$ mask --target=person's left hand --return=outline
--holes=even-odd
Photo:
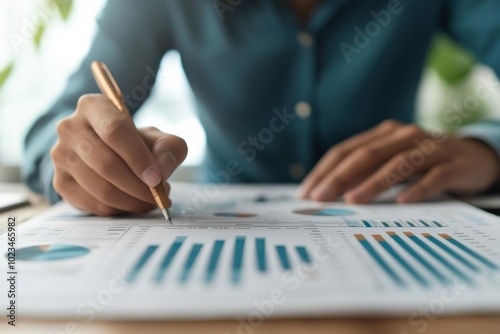
[[[446,135],[433,136],[414,125],[405,125],[396,121],[388,120],[374,128],[351,138],[331,148],[303,181],[299,190],[299,197],[322,201],[332,201],[343,195],[348,203],[367,203],[372,201],[377,195],[398,183],[417,177],[421,178],[398,195],[397,201],[401,203],[418,202],[445,191],[463,194],[484,191],[494,184],[499,179],[500,169],[500,162],[495,152],[486,144],[478,140],[467,138],[458,138]]]

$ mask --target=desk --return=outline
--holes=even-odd
[[[300,319],[266,320],[259,326],[254,328],[239,328],[240,323],[234,320],[216,321],[197,321],[181,322],[173,321],[163,322],[159,321],[151,322],[104,322],[80,323],[76,324],[78,331],[72,328],[69,320],[45,319],[26,319],[19,313],[18,326],[14,328],[7,326],[4,318],[0,324],[0,333],[67,333],[98,334],[118,333],[122,334],[151,333],[174,333],[178,334],[191,333],[216,334],[235,333],[255,334],[259,333],[280,334],[308,333],[321,334],[325,333],[348,334],[373,334],[377,333],[392,334],[472,334],[500,334],[500,314],[491,315],[451,317],[432,319],[425,324],[412,325],[407,318],[392,319],[388,318],[379,318],[375,319],[361,318]],[[20,224],[50,206],[40,197],[32,196],[32,205],[27,206],[0,214],[0,230],[2,230],[9,216],[16,216]]]

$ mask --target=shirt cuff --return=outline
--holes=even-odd
[[[458,137],[463,138],[473,138],[481,141],[489,145],[497,154],[500,159],[500,121],[489,121],[487,122],[481,122],[465,126],[459,129],[457,133]]]
[[[496,152],[498,159],[500,159],[500,121],[484,121],[465,126],[461,128],[457,131],[457,136],[460,138],[471,138],[476,139],[486,144]],[[500,193],[500,181],[497,181],[486,193]]]

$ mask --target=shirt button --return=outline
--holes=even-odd
[[[308,102],[302,101],[301,101],[297,103],[295,107],[295,114],[299,117],[305,119],[310,117],[312,111],[312,107],[311,106]]]
[[[302,32],[298,34],[298,41],[301,46],[306,47],[310,47],[312,46],[314,41],[313,37],[310,33],[306,32]]]
[[[296,180],[300,180],[304,176],[306,171],[305,170],[304,166],[299,163],[294,163],[289,166],[289,170],[288,170],[291,177]]]

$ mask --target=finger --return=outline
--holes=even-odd
[[[78,132],[81,139],[77,141],[69,141],[70,150],[74,151],[78,157],[77,161],[81,159],[83,163],[93,170],[100,176],[122,191],[144,202],[154,204],[155,202],[150,190],[147,185],[142,182],[131,170],[123,160],[97,136],[93,129],[85,127]]]
[[[58,132],[61,139],[54,146],[52,152],[52,160],[56,163],[62,164],[64,168],[73,170],[77,168],[80,163],[84,163],[110,182],[123,191],[145,202],[155,203],[150,190],[128,167],[123,160],[106,145],[90,127],[82,126],[79,121],[75,122],[69,120],[58,123]],[[75,141],[75,133],[79,135]],[[64,145],[60,142],[64,141]]]
[[[151,187],[158,185],[161,181],[161,172],[155,158],[146,145],[132,122],[130,122],[128,115],[120,112],[113,106],[109,100],[104,98],[100,95],[86,95],[79,100],[79,105],[78,110],[92,110],[92,112],[87,112],[86,115],[88,122],[98,135],[116,154],[122,158],[137,177],[138,177],[146,184]]]
[[[322,180],[311,192],[310,198],[322,201],[333,200],[350,189],[346,186],[360,175],[364,174],[369,170],[378,167],[394,156],[414,146],[414,140],[427,136],[422,130],[413,125],[398,128],[395,132],[389,133],[358,149],[347,157]]]
[[[94,197],[80,186],[65,172],[56,169],[53,181],[53,186],[56,191],[66,202],[79,209],[101,216],[112,216],[125,213],[124,212],[100,202]]]
[[[402,124],[393,120],[388,120],[383,122],[373,129],[368,130],[364,132],[346,140],[330,149],[320,160],[313,169],[306,177],[299,188],[298,197],[307,198],[310,196],[310,192],[322,181],[331,170],[355,149],[364,145],[393,131]]]
[[[348,203],[367,203],[373,200],[377,195],[399,183],[403,182],[418,174],[443,161],[442,155],[436,154],[429,156],[425,156],[417,147],[402,153],[393,158],[381,167],[371,176],[355,188],[346,193],[344,197]]]
[[[433,168],[418,181],[407,189],[396,198],[399,203],[406,203],[417,202],[439,194],[444,191],[453,183],[456,176],[455,172],[456,170],[453,163],[449,163],[440,165]]]
[[[127,212],[145,212],[153,210],[156,206],[149,202],[144,202],[122,191],[103,178],[94,171],[84,164],[82,163],[77,172],[74,172],[72,175],[76,182],[85,190],[89,193],[97,200],[111,207]]]
[[[188,148],[186,142],[178,136],[167,134],[154,127],[143,129],[139,129],[142,137],[159,164],[164,179],[168,179],[179,165],[184,161],[188,153]]]
[[[127,212],[145,212],[150,211],[156,207],[153,203],[142,201],[122,191],[106,180],[89,167],[76,157],[75,162],[76,167],[71,170],[71,176],[79,186],[94,197],[96,201],[101,202],[108,206]],[[64,169],[60,169],[64,172]]]

